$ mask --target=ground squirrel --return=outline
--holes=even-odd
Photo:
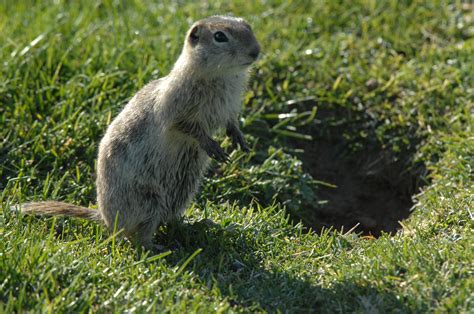
[[[225,128],[235,148],[238,144],[243,150],[249,151],[238,125],[238,116],[241,104],[241,96],[245,89],[250,65],[256,60],[260,52],[260,47],[249,24],[240,18],[225,16],[214,16],[195,22],[187,33],[182,52],[169,75],[149,83],[136,94],[109,126],[99,146],[97,170],[97,194],[98,212],[82,207],[55,201],[27,203],[22,205],[22,212],[26,213],[74,216],[102,221],[112,230],[116,221],[117,230],[122,229],[127,237],[135,243],[149,249],[158,248],[151,239],[158,226],[182,215],[197,189],[210,157],[225,163],[229,157],[212,137],[219,128]]]

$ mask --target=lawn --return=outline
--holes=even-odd
[[[468,1],[262,1],[253,3],[248,1],[16,1],[0,0],[0,254],[0,312],[329,312],[470,312],[474,308],[473,185],[474,149],[474,6]],[[22,216],[11,206],[31,200],[60,200],[94,208],[97,145],[107,126],[136,91],[149,81],[167,74],[180,52],[187,28],[193,21],[209,15],[229,13],[247,18],[263,48],[243,100],[242,129],[253,152],[232,151],[230,164],[212,163],[198,194],[182,221],[159,229],[156,240],[171,249],[157,256],[133,248],[130,243],[92,222],[71,218]],[[230,140],[219,134],[221,145],[231,152]],[[205,218],[216,223],[210,227]]]

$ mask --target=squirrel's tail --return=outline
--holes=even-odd
[[[85,207],[78,206],[62,202],[52,201],[46,201],[44,202],[34,202],[26,203],[21,205],[21,212],[27,214],[52,215],[60,215],[72,217],[82,218],[99,221],[101,220],[99,212],[95,210],[91,210]]]

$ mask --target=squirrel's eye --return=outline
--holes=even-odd
[[[228,42],[228,39],[226,35],[222,32],[218,31],[219,32],[214,33],[214,39],[218,42]]]

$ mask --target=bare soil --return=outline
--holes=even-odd
[[[425,171],[423,166],[407,168],[412,157],[408,153],[404,156],[395,158],[394,153],[368,144],[361,149],[355,152],[348,149],[348,145],[343,137],[344,131],[341,127],[326,127],[324,134],[320,131],[320,126],[313,126],[307,129],[313,136],[313,141],[298,142],[297,147],[304,150],[302,157],[305,170],[311,174],[314,179],[331,184],[333,187],[322,185],[314,191],[320,203],[299,217],[305,225],[316,231],[330,227],[340,230],[353,230],[364,235],[378,236],[383,232],[394,234],[401,226],[399,222],[409,217],[413,204],[412,195],[418,192],[422,182],[422,175]]]

